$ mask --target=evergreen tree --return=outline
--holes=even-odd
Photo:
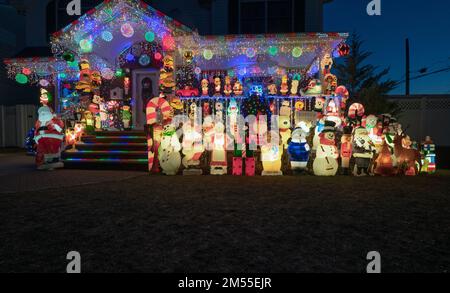
[[[387,100],[386,95],[397,86],[397,82],[386,77],[389,72],[390,68],[380,70],[375,66],[371,64],[367,64],[367,60],[373,53],[364,51],[362,47],[364,43],[358,35],[354,33],[350,37],[348,43],[351,50],[349,55],[343,58],[335,64],[336,73],[339,79],[340,84],[345,85],[350,94],[350,99],[349,104],[356,102],[360,102],[365,106],[367,114],[378,114],[389,113],[393,115],[399,114],[400,110],[396,103]]]

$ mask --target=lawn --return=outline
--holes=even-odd
[[[81,252],[83,272],[256,272],[365,272],[367,252],[374,250],[381,252],[382,272],[450,272],[450,172],[442,172],[436,176],[382,178],[378,177],[366,178],[343,177],[323,178],[310,176],[298,177],[289,176],[276,178],[258,177],[169,177],[144,175],[125,180],[50,190],[0,195],[0,240],[0,272],[65,272],[67,251],[75,250]]]

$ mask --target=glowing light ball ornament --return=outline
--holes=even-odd
[[[164,50],[169,51],[173,51],[175,48],[175,41],[173,37],[169,34],[167,34],[163,37],[162,42],[162,43]]]
[[[350,46],[344,43],[341,43],[338,47],[338,52],[341,57],[348,56],[350,53]]]
[[[90,53],[92,51],[93,47],[92,41],[89,39],[82,39],[79,43],[80,48],[83,54],[84,53]]]
[[[111,32],[107,31],[103,31],[102,34],[102,39],[107,42],[111,42],[113,39],[113,34]]]
[[[268,49],[268,51],[269,55],[274,56],[276,56],[278,53],[278,47],[274,46],[270,46]]]
[[[42,79],[39,81],[39,84],[40,86],[45,87],[49,86],[49,84],[50,84],[48,80]]]
[[[298,58],[302,56],[301,55],[303,54],[303,52],[302,48],[298,47],[294,47],[292,51],[292,55],[294,58]]]
[[[32,72],[30,68],[23,68],[22,72],[23,74],[29,76],[27,75],[31,75]]]
[[[142,55],[139,59],[139,64],[143,66],[146,66],[150,64],[151,60],[151,58],[147,55],[146,54]]]
[[[124,75],[123,69],[120,68],[116,70],[115,75],[118,77],[120,77]]]
[[[114,76],[114,71],[109,68],[105,68],[101,70],[101,73],[102,77],[106,79],[107,80],[111,80]]]
[[[199,73],[200,75],[202,71],[200,67],[196,67],[194,70],[195,74],[199,75]]]
[[[256,50],[253,48],[247,48],[246,51],[246,55],[248,58],[252,58],[256,56]]]
[[[150,32],[146,32],[145,37],[146,41],[149,42],[153,42],[155,39],[155,34],[153,32],[149,31]]]
[[[160,61],[162,58],[162,54],[158,52],[157,51],[154,55],[154,59],[158,61]]]
[[[19,73],[21,74],[17,74],[15,77],[15,80],[20,84],[26,84],[28,82],[28,78],[25,74]]]
[[[206,60],[210,60],[212,59],[214,55],[212,51],[209,49],[205,49],[203,52],[203,56]]]
[[[130,23],[124,23],[121,27],[121,33],[124,37],[129,38],[133,37],[134,33],[134,29]]]
[[[128,53],[125,58],[126,58],[127,61],[130,62],[134,60],[135,58],[133,54],[129,53]]]

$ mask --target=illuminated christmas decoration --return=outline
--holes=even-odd
[[[151,58],[147,55],[146,54],[142,55],[139,59],[139,61],[140,65],[145,66],[149,65],[151,61]]]
[[[109,31],[103,31],[102,34],[102,39],[107,42],[111,42],[113,39],[113,34]]]
[[[213,57],[213,52],[209,49],[205,49],[203,52],[203,57],[207,60],[211,60]]]
[[[121,33],[124,37],[129,38],[133,37],[133,36],[135,32],[133,26],[129,23],[124,23],[121,27],[120,32],[121,30]]]
[[[88,53],[92,52],[93,46],[92,41],[89,39],[84,39],[80,41],[79,45],[82,53]]]
[[[163,37],[162,42],[162,43],[164,50],[169,51],[170,51],[174,50],[175,46],[175,41],[173,37],[169,34],[167,34]]]
[[[270,46],[268,49],[268,53],[272,56],[276,56],[278,53],[278,47],[274,46]]]
[[[292,56],[295,58],[299,58],[303,53],[303,52],[302,48],[298,47],[294,47],[292,50]]]
[[[345,57],[345,56],[349,55],[350,51],[350,49],[349,45],[345,44],[346,43],[342,43],[340,44],[339,44],[338,48],[338,52],[341,57]]]
[[[256,56],[256,50],[253,48],[248,48],[247,47],[246,52],[247,57],[252,58]]]
[[[150,31],[149,31],[145,33],[145,38],[147,42],[153,42],[155,40],[155,36],[154,32]]]
[[[28,76],[28,74],[29,76],[32,72],[30,68],[24,68],[22,71],[23,74]]]
[[[105,68],[103,69],[102,69],[101,73],[102,77],[108,80],[109,80],[113,79],[114,75],[115,74],[113,70],[109,68]]]
[[[50,82],[48,80],[44,79],[43,79],[39,81],[39,85],[43,87],[45,87],[49,86]]]
[[[155,60],[160,61],[162,58],[163,57],[161,53],[158,52],[157,51],[154,55]]]
[[[17,74],[15,78],[18,83],[21,84],[26,84],[28,82],[28,78],[25,74],[19,73],[21,74]]]
[[[317,145],[316,157],[313,164],[313,168],[315,176],[335,176],[337,173],[339,167],[337,159],[339,158],[339,155],[335,140],[335,123],[331,121],[325,121],[325,125],[319,136],[320,142],[318,146]]]

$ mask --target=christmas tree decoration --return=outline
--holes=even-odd
[[[113,39],[114,38],[112,33],[109,31],[103,31],[101,35],[102,39],[106,42],[111,42]]]
[[[17,83],[21,84],[25,84],[28,83],[28,78],[25,74],[21,73],[19,74],[17,74],[15,78],[17,82]]]
[[[92,40],[90,39],[84,39],[80,41],[79,45],[82,53],[91,53],[93,48]]]
[[[268,49],[268,51],[269,55],[274,56],[276,56],[278,53],[278,47],[274,46],[270,46]]]
[[[146,66],[150,64],[151,63],[151,59],[148,55],[144,54],[145,55],[140,56],[139,60],[139,64],[143,66]]]
[[[145,37],[146,41],[150,43],[155,41],[155,33],[151,31],[149,31],[145,33]]]
[[[121,33],[124,37],[129,38],[133,37],[133,36],[135,32],[133,26],[129,23],[124,23],[121,27],[120,29]]]
[[[211,50],[207,49],[206,48],[203,52],[203,57],[207,60],[211,60],[213,57],[213,52]]]
[[[303,51],[301,47],[294,47],[292,50],[292,55],[294,58],[298,58],[302,56],[301,55],[303,54]]]

